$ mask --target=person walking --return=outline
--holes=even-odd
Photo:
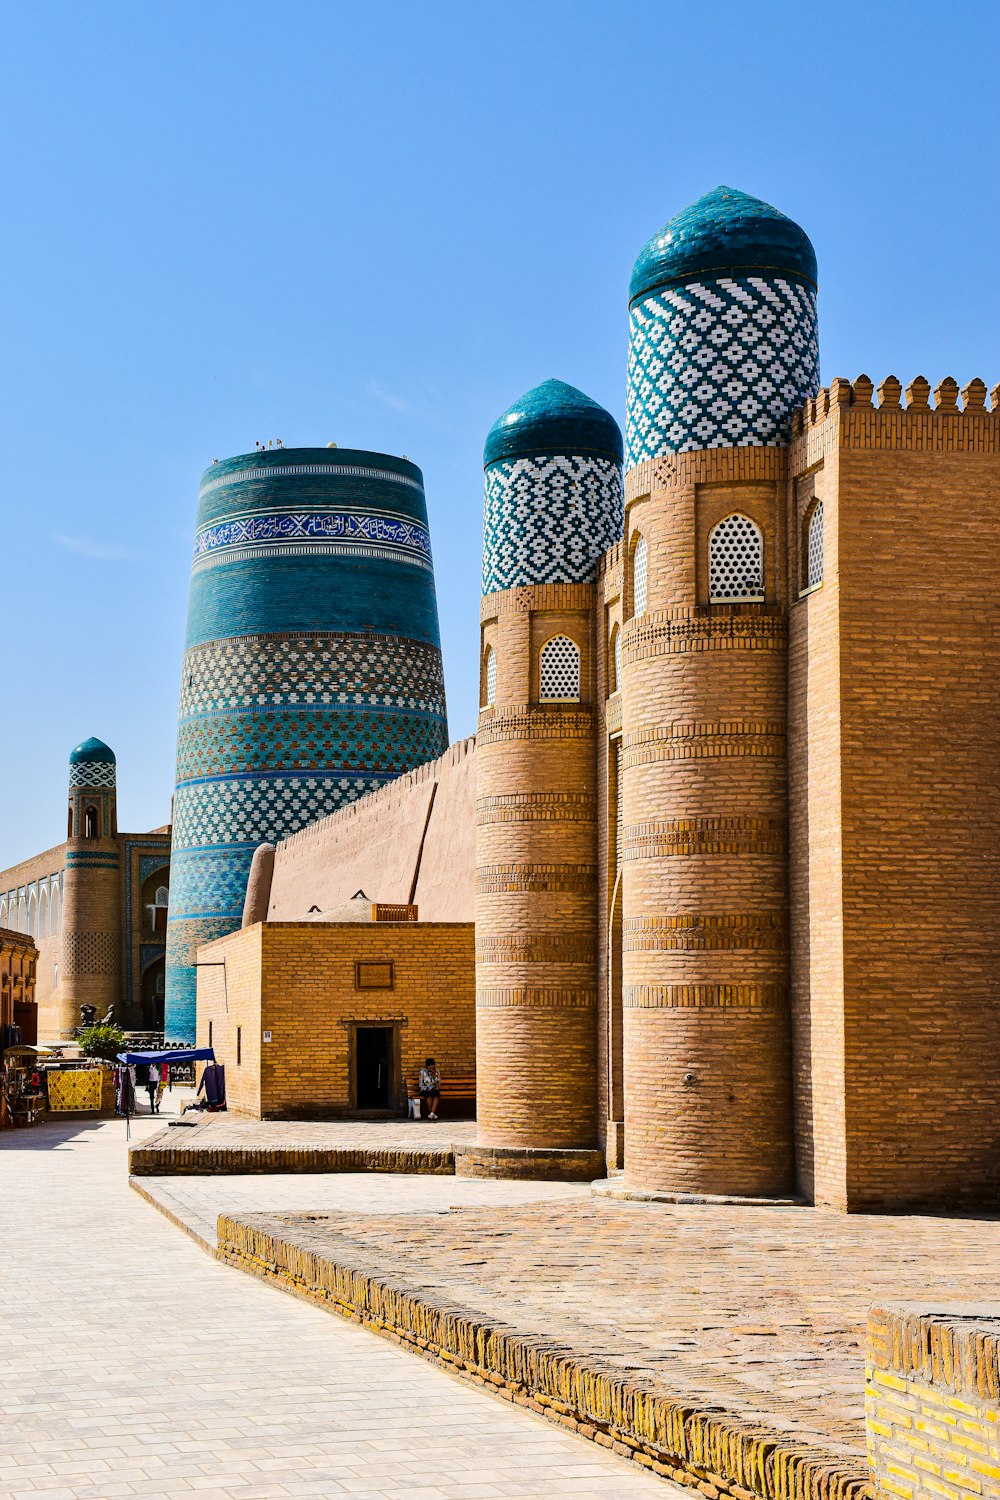
[[[435,1059],[428,1057],[419,1075],[419,1088],[420,1098],[427,1101],[429,1120],[438,1120],[437,1112],[439,1104],[440,1082],[440,1075],[436,1067]]]
[[[146,1085],[150,1100],[150,1113],[154,1114],[160,1112],[157,1098],[160,1085],[160,1070],[157,1064],[150,1064],[148,1071],[147,1081]]]

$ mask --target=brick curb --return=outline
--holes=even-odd
[[[179,1146],[152,1147],[145,1144],[129,1150],[129,1172],[131,1176],[211,1175],[219,1174],[232,1175],[291,1173],[354,1173],[358,1172],[451,1175],[455,1173],[455,1152],[451,1146],[430,1149],[343,1147],[245,1147],[195,1148]]]
[[[531,1409],[655,1473],[696,1490],[710,1500],[867,1500],[873,1493],[865,1464],[853,1465],[813,1445],[800,1444],[716,1409],[701,1410],[632,1382],[617,1371],[538,1336],[523,1333],[452,1305],[436,1306],[355,1253],[349,1266],[294,1240],[295,1218],[308,1222],[310,1215],[290,1216],[286,1234],[274,1232],[276,1216],[218,1216],[219,1260],[327,1307],[514,1403]]]

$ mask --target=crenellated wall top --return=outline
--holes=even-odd
[[[904,387],[896,376],[886,376],[876,388],[869,376],[862,374],[853,381],[838,377],[792,414],[790,452],[792,473],[802,473],[834,448],[865,449],[907,449],[922,451],[1000,452],[1000,384],[991,389],[987,406],[987,385],[980,379],[973,379],[960,389],[954,378],[946,377],[932,388],[926,377],[916,376]]]

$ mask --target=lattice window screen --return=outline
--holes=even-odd
[[[485,699],[484,706],[489,707],[494,705],[496,700],[497,670],[496,655],[493,649],[488,647],[486,652],[485,675]]]
[[[559,635],[547,641],[540,652],[540,699],[578,700],[580,693],[580,654],[577,645],[565,635]]]
[[[763,534],[751,519],[739,514],[733,514],[720,521],[711,534],[709,553],[709,593],[711,602],[737,602],[763,599]]]
[[[619,626],[615,625],[612,634],[611,651],[612,669],[611,692],[619,691],[621,684],[621,638]]]
[[[815,504],[808,523],[807,546],[807,575],[806,586],[810,587],[823,581],[824,573],[824,512],[823,501],[821,500]]]
[[[633,615],[640,615],[645,612],[647,604],[648,566],[647,543],[645,537],[640,536],[635,546],[633,554]]]

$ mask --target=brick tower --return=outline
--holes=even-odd
[[[332,447],[283,449],[239,456],[214,465],[202,476],[180,697],[167,950],[166,1029],[169,1039],[190,1040],[195,1036],[195,954],[200,944],[239,928],[254,848],[286,836],[445,751],[447,727],[435,588],[422,474],[408,459]]]
[[[80,1006],[87,1004],[95,1006],[98,1021],[119,1001],[121,984],[119,843],[117,839],[116,758],[109,746],[92,737],[76,747],[70,754],[68,823],[63,884],[63,925],[61,949],[58,1028],[61,1035],[70,1036],[80,1021]]]
[[[638,256],[631,282],[627,410],[624,618],[622,633],[622,1010],[626,1186],[643,1189],[752,1196],[783,1194],[792,1187],[791,1049],[788,1007],[785,480],[790,416],[818,386],[815,255],[805,232],[771,206],[732,189],[718,188],[672,219]]]
[[[499,1175],[597,1175],[601,1158],[596,1151],[596,775],[592,637],[596,558],[621,534],[621,433],[610,414],[572,386],[551,379],[526,394],[497,420],[485,445],[485,510],[482,624],[481,710],[477,754],[477,1037],[478,1141],[459,1169]]]

